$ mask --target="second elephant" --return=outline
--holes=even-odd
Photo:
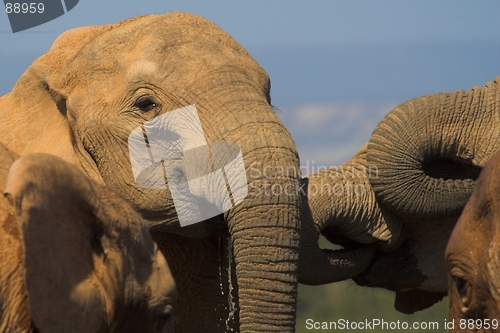
[[[7,183],[4,190],[5,197],[0,197],[0,218],[3,222],[0,234],[0,248],[2,259],[0,266],[0,332],[7,332],[148,332],[152,333],[173,332],[173,322],[172,312],[176,297],[175,283],[165,260],[150,236],[148,228],[139,215],[122,199],[105,187],[93,183],[78,170],[57,157],[45,154],[31,154],[14,161],[14,156],[0,145],[0,183]]]
[[[500,149],[488,162],[481,173],[472,196],[466,205],[454,230],[446,249],[446,260],[449,276],[449,321],[454,323],[453,329],[449,328],[448,332],[478,332],[499,332],[500,300],[499,294],[500,286],[500,251],[498,246],[500,219],[499,209],[500,193]]]

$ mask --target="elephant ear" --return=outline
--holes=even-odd
[[[71,87],[70,81],[74,78],[67,74],[65,69],[88,43],[103,33],[114,28],[117,24],[99,27],[91,26],[69,30],[58,37],[49,51],[34,61],[18,80],[11,92],[0,99],[0,141],[20,155],[37,152],[42,152],[55,155],[73,164],[78,165],[75,155],[75,144],[73,135],[67,115],[67,97]],[[92,177],[99,181],[99,177],[96,172]],[[92,170],[92,165],[86,167]]]
[[[15,214],[24,244],[25,254],[25,281],[31,315],[36,327],[43,332],[98,332],[108,324],[109,305],[104,295],[104,287],[96,275],[98,257],[103,256],[103,249],[99,239],[102,232],[99,228],[95,214],[95,197],[90,181],[75,168],[56,157],[44,154],[30,154],[17,160],[10,169],[4,194],[14,207]]]
[[[51,49],[33,62],[23,75],[19,78],[12,91],[0,100],[0,125],[6,130],[0,131],[0,140],[14,151],[21,155],[31,152],[45,152],[53,154],[69,161],[73,161],[73,152],[71,131],[66,118],[66,97],[64,92],[57,89],[55,79],[64,73],[63,67],[71,61],[85,44],[98,35],[102,29],[95,27],[87,27],[70,30],[61,35],[54,43]],[[28,120],[31,125],[26,125]]]
[[[39,152],[48,153],[59,157],[75,165],[82,164],[94,181],[103,182],[94,165],[89,161],[76,158],[75,149],[81,149],[76,144],[68,115],[68,97],[75,85],[82,84],[81,78],[85,76],[78,73],[69,73],[67,69],[86,45],[108,31],[136,19],[134,18],[120,23],[101,26],[90,26],[69,30],[58,37],[49,51],[34,61],[19,79],[10,93],[0,98],[0,141],[10,148],[19,155]],[[79,80],[76,84],[75,79]]]

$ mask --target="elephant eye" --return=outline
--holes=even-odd
[[[471,297],[471,286],[468,281],[460,277],[454,276],[453,275],[453,280],[455,285],[461,301],[463,305],[462,311],[466,311],[470,303]]]
[[[149,96],[142,96],[137,99],[135,103],[135,106],[139,109],[144,112],[148,112],[156,108],[157,104],[153,97]]]

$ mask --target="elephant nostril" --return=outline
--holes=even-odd
[[[422,164],[422,168],[425,174],[433,178],[441,178],[444,180],[461,180],[470,179],[476,181],[482,169],[481,167],[471,164],[466,161],[462,161],[449,158],[436,156],[425,160]]]

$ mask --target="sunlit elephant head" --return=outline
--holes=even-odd
[[[239,326],[240,331],[265,331],[290,332],[294,331],[299,243],[299,197],[296,191],[278,190],[297,186],[299,178],[299,161],[294,141],[270,106],[270,81],[268,75],[236,41],[208,20],[185,12],[140,17],[100,27],[87,27],[71,30],[60,36],[46,54],[36,60],[18,81],[12,92],[0,99],[0,140],[16,153],[43,152],[53,154],[77,166],[93,180],[107,185],[132,205],[148,222],[155,237],[164,232],[173,232],[191,237],[204,237],[228,233],[233,242],[237,281]],[[212,313],[214,307],[194,313],[192,304],[181,292],[179,298],[179,323],[207,330],[213,321],[191,321],[194,316]],[[277,168],[295,171],[284,175],[263,171]],[[188,278],[181,278],[184,290],[191,288]],[[190,265],[172,262],[181,271]]]

